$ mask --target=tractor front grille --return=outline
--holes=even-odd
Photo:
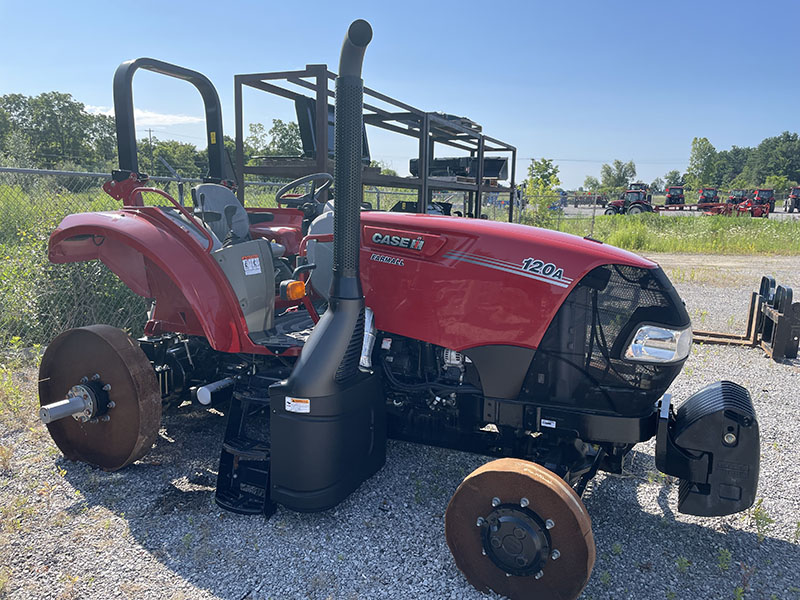
[[[683,361],[667,365],[634,363],[621,359],[631,338],[641,324],[646,323],[682,329],[690,324],[689,316],[672,285],[660,268],[648,269],[619,265],[607,265],[594,269],[582,279],[569,295],[548,328],[536,352],[523,387],[523,396],[538,403],[574,406],[578,408],[629,416],[645,414],[652,409],[652,404],[663,394],[680,371]]]

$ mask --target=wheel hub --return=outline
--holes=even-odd
[[[482,537],[484,550],[493,563],[506,572],[520,576],[534,575],[542,569],[550,553],[551,543],[550,536],[544,521],[534,512],[528,508],[510,504],[504,504],[497,507],[486,517],[482,526]]]
[[[83,405],[83,410],[72,415],[74,419],[83,423],[90,422],[96,422],[98,417],[102,417],[107,415],[109,408],[113,408],[113,403],[109,401],[108,394],[108,390],[111,386],[100,382],[99,377],[89,382],[83,381],[79,384],[72,387],[68,392],[66,398],[67,400],[74,399],[82,401]]]

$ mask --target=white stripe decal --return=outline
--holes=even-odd
[[[459,259],[460,258],[469,258],[469,259],[482,261],[488,265],[493,264],[500,266],[505,266],[519,271],[524,274],[529,274],[530,272],[522,268],[518,263],[514,263],[480,255],[463,252],[454,251],[450,251],[444,256],[451,258]],[[571,278],[563,277],[560,279],[551,278],[545,275],[541,276],[556,282],[563,282],[570,283],[573,281]]]
[[[447,252],[444,257],[485,267],[529,278],[560,287],[567,288],[568,284],[564,282],[533,274],[520,268],[509,268],[499,265],[482,261],[475,259],[453,255]]]

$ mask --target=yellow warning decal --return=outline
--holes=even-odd
[[[310,413],[310,399],[304,398],[300,398],[285,396],[285,409],[287,412],[302,413]]]
[[[211,133],[210,131],[210,143],[212,144],[216,144],[216,132],[212,131]]]

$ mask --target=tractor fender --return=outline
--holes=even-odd
[[[132,291],[141,296],[155,299],[155,305],[144,332],[150,336],[165,332],[176,332],[205,337],[213,349],[225,352],[265,353],[266,349],[250,342],[244,317],[232,288],[211,254],[205,251],[207,243],[205,239],[169,219],[157,207],[142,207],[135,209],[69,215],[63,219],[49,239],[49,260],[55,264],[99,260],[112,270]]]

